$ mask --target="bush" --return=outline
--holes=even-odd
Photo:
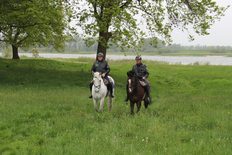
[[[34,48],[33,49],[32,47],[31,52],[33,55],[33,57],[38,58],[39,56],[39,54],[38,49]]]
[[[7,48],[2,52],[3,57],[7,57],[11,58],[12,56],[12,48],[9,46],[5,47]]]
[[[160,54],[169,53],[178,53],[178,51],[172,49],[166,48],[162,48],[158,50],[159,55]]]
[[[209,52],[211,53],[228,53],[224,50],[226,49],[214,49]]]
[[[143,51],[146,53],[158,53],[158,50],[154,48],[152,49],[147,49]]]

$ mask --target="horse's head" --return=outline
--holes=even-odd
[[[93,81],[95,89],[95,92],[98,93],[100,89],[101,85],[101,79],[102,81],[101,74],[102,73],[96,72],[92,73],[93,75]]]
[[[128,77],[127,82],[128,87],[128,91],[131,95],[132,94],[134,89],[136,86],[136,80],[135,73],[132,71],[128,71],[127,73]]]

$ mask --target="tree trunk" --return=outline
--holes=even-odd
[[[103,58],[105,61],[106,57],[107,47],[109,39],[113,36],[112,35],[110,32],[100,32],[99,35],[99,39],[100,41],[98,43],[97,54],[99,53],[103,53],[104,57]],[[97,60],[97,55],[96,58]]]
[[[13,45],[12,46],[13,54],[13,58],[11,59],[19,59],[18,51],[18,47],[17,47]]]
[[[103,58],[105,61],[107,48],[104,46],[99,42],[98,44],[97,53],[98,54],[99,53],[103,53],[104,57]],[[97,56],[96,54],[96,58],[97,60]]]

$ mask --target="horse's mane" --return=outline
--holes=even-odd
[[[128,77],[132,78],[135,74],[132,70],[131,70],[127,72]]]

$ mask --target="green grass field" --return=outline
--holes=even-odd
[[[151,94],[153,100],[153,104],[149,106],[146,113],[143,105],[139,114],[130,115],[130,106],[123,101],[126,96],[125,86],[127,77],[126,72],[130,70],[135,61],[110,61],[111,75],[114,79],[116,84],[116,89],[114,103],[112,111],[108,113],[107,101],[105,101],[103,113],[98,113],[94,112],[93,101],[87,97],[90,95],[88,86],[92,76],[90,72],[94,59],[29,59],[13,60],[0,58],[0,154],[47,154],[51,155],[68,154],[113,154],[117,155],[126,154],[217,154],[232,154],[232,66],[198,66],[190,65],[186,66],[178,65],[170,65],[149,61],[143,61],[148,67],[150,74],[148,80],[152,83]]]

